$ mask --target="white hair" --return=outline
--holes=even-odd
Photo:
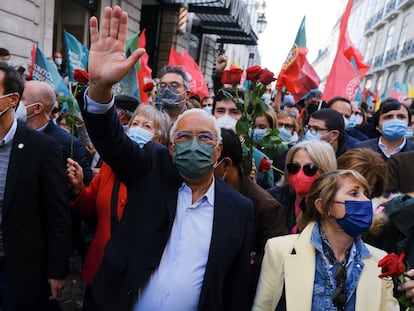
[[[217,141],[220,143],[222,141],[221,130],[217,123],[217,121],[215,117],[204,110],[200,108],[193,108],[185,111],[181,114],[178,117],[171,128],[170,133],[170,142],[174,142],[174,136],[177,126],[177,125],[182,118],[187,115],[194,114],[204,114],[202,115],[213,122],[216,133],[215,133],[217,137]]]

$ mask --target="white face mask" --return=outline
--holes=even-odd
[[[9,106],[4,109],[5,110],[0,111],[0,117],[9,110],[10,106]],[[11,95],[11,93],[9,94],[7,94],[0,96],[0,99],[5,98]]]
[[[23,102],[21,101],[20,101],[15,111],[15,115],[18,121],[20,121],[24,123],[26,123],[27,119],[27,110]]]
[[[231,129],[235,131],[236,127],[237,120],[236,120],[228,115],[229,114],[225,114],[225,115],[218,118],[217,119],[217,123],[220,128],[222,128]]]

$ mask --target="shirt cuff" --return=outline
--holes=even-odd
[[[104,114],[111,109],[114,104],[114,96],[108,104],[104,104],[96,102],[89,98],[88,93],[89,89],[87,88],[84,95],[85,108],[85,112],[86,111],[93,114]]]

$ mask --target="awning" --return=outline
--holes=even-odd
[[[187,0],[188,8],[188,12],[194,12],[200,21],[197,27],[197,32],[205,34],[214,34],[219,36],[217,42],[222,43],[249,45],[257,45],[258,38],[251,26],[251,17],[246,3],[240,0],[218,0],[214,1],[198,0]],[[181,0],[161,0],[160,2],[164,4],[176,4],[183,5],[185,1]]]

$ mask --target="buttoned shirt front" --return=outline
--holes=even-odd
[[[208,258],[212,233],[214,210],[214,179],[207,192],[192,205],[192,190],[184,183],[179,190],[177,204],[177,210],[170,237],[165,249],[159,266],[152,276],[136,305],[135,311],[155,310],[160,311],[180,310],[184,311],[197,310],[201,290]]]

